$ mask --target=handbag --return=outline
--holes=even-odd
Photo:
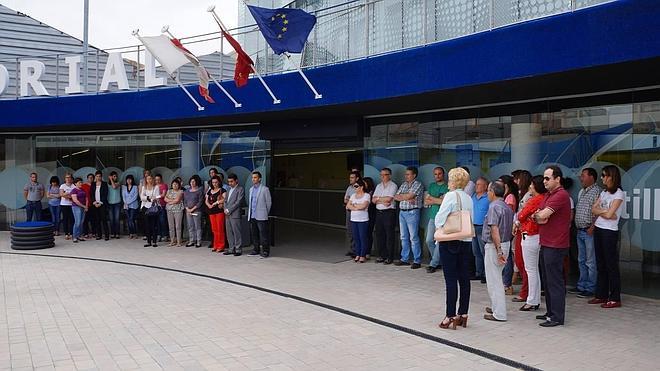
[[[147,208],[146,207],[145,213],[146,215],[151,216],[160,214],[161,206],[157,199],[155,199],[151,201],[151,206]],[[152,192],[152,197],[153,195],[153,190]]]
[[[472,216],[470,211],[464,210],[463,211],[460,194],[456,193],[458,200],[458,210],[450,213],[447,218],[445,223],[441,228],[437,228],[434,234],[434,240],[439,242],[461,240],[474,237],[475,235],[474,227],[472,221]]]

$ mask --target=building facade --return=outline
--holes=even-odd
[[[297,1],[291,4],[321,14],[301,60],[307,74],[324,98],[316,100],[297,74],[281,72],[287,68],[267,48],[254,29],[238,35],[282,103],[276,105],[255,78],[242,90],[229,81],[222,83],[244,106],[238,109],[227,103],[215,87],[210,88],[218,102],[197,112],[177,87],[92,95],[0,100],[2,139],[0,149],[0,222],[4,227],[24,217],[22,190],[30,171],[37,171],[41,180],[70,171],[81,177],[95,169],[140,177],[144,168],[163,174],[165,180],[197,174],[205,178],[211,166],[237,174],[241,183],[248,183],[250,171],[260,170],[273,190],[276,244],[292,242],[303,229],[343,249],[344,210],[341,205],[349,168],[356,167],[377,181],[380,167],[392,168],[395,182],[401,183],[405,166],[418,166],[423,185],[431,184],[433,167],[468,166],[473,179],[481,175],[493,180],[516,169],[527,169],[537,175],[549,164],[558,164],[575,183],[570,191],[575,199],[579,190],[578,174],[585,167],[601,168],[612,163],[621,169],[626,199],[620,234],[621,264],[625,292],[660,297],[660,152],[658,142],[660,133],[660,42],[653,37],[660,4],[651,0],[594,1],[383,1],[368,2]],[[238,19],[244,27],[251,24],[243,10]],[[261,6],[280,6],[269,0]]]

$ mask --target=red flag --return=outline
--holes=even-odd
[[[223,35],[232,46],[237,54],[237,58],[235,68],[234,80],[237,87],[245,86],[248,82],[249,75],[253,72],[251,66],[254,64],[252,60],[242,48],[240,44],[226,31],[222,30]]]
[[[200,81],[199,88],[199,93],[207,102],[211,103],[215,103],[215,102],[210,95],[208,88],[210,77],[208,72],[201,64],[197,57],[184,47],[179,39],[173,38],[171,40],[174,45],[183,52],[183,53],[190,61],[196,68],[196,72]]]

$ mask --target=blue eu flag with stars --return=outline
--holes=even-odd
[[[275,9],[271,9],[252,6],[247,7],[256,21],[265,39],[276,54],[281,54],[285,52],[294,53],[301,53],[308,37],[316,22],[316,17],[300,9],[285,8]]]

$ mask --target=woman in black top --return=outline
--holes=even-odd
[[[225,237],[224,228],[225,216],[224,211],[225,191],[222,187],[221,181],[219,176],[216,175],[212,177],[210,182],[211,186],[206,194],[205,203],[211,226],[213,237],[213,252],[220,252],[224,250],[225,246]]]

